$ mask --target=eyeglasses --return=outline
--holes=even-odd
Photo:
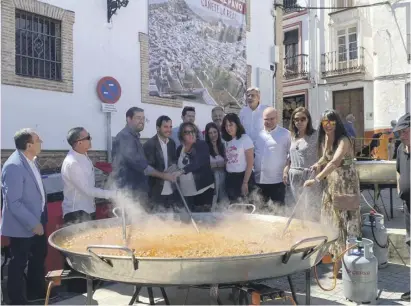
[[[299,118],[295,118],[292,120],[296,123],[300,122],[304,122],[308,119],[306,117],[303,117]]]
[[[88,137],[82,138],[77,140],[76,142],[78,142],[86,140],[91,140],[92,139],[90,135],[86,136]]]
[[[321,122],[323,127],[324,126],[329,125],[334,126],[336,125],[336,121],[334,120],[322,120]]]
[[[182,132],[184,133],[182,134],[187,135],[195,135],[195,131],[193,130],[186,130]]]

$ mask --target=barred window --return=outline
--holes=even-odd
[[[22,76],[62,81],[61,64],[62,51],[61,46],[61,22],[56,20],[39,15],[23,11],[16,10],[15,18],[16,24],[16,66],[16,74]]]

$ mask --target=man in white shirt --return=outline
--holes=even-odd
[[[263,121],[263,111],[269,106],[260,104],[260,90],[255,87],[251,87],[246,92],[246,98],[247,106],[243,107],[240,112],[239,115],[240,120],[245,129],[247,135],[254,141],[258,135],[259,132],[264,128]]]
[[[282,179],[284,167],[285,167],[291,143],[291,135],[288,130],[277,125],[278,118],[277,111],[272,107],[268,107],[264,110],[263,115],[264,128],[260,131],[254,141],[255,149],[255,156],[254,169],[256,183],[260,187],[263,198],[266,203],[270,200],[277,204],[284,205],[285,193],[285,186]]]
[[[72,148],[68,153],[63,162],[61,173],[62,173],[64,198],[62,206],[63,210],[63,216],[65,224],[81,222],[95,219],[95,198],[102,198],[107,199],[115,197],[116,193],[114,190],[105,190],[95,187],[95,176],[93,163],[86,154],[91,147],[91,135],[82,127],[75,127],[68,132],[67,141]]]
[[[159,172],[164,172],[177,163],[176,150],[176,146],[174,140],[170,138],[172,129],[172,121],[168,116],[162,115],[157,119],[156,124],[157,134],[145,142],[143,146],[145,155],[147,159],[148,164]],[[149,197],[152,202],[153,209],[156,210],[165,208],[166,209],[176,208],[177,200],[177,195],[170,181],[166,181],[155,177],[149,177]]]

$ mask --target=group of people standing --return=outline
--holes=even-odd
[[[159,116],[156,122],[156,134],[142,144],[140,134],[144,129],[146,120],[143,108],[133,107],[126,112],[126,125],[117,135],[113,143],[112,179],[116,188],[107,190],[95,187],[94,167],[87,153],[90,149],[92,137],[84,127],[75,127],[68,132],[67,141],[71,148],[64,160],[61,171],[64,185],[63,215],[65,225],[95,219],[95,198],[117,199],[118,190],[124,190],[149,213],[164,210],[180,210],[183,196],[193,212],[207,212],[224,208],[225,203],[254,203],[261,212],[285,206],[286,185],[289,185],[296,202],[307,192],[311,191],[306,204],[312,216],[321,215],[321,222],[338,229],[340,234],[337,242],[329,251],[335,257],[344,248],[347,237],[360,235],[359,182],[355,168],[353,146],[342,121],[334,110],[324,111],[318,129],[314,130],[310,112],[302,106],[292,111],[289,129],[278,126],[277,112],[274,108],[260,103],[260,92],[258,88],[249,88],[246,93],[247,104],[238,115],[233,113],[225,114],[221,107],[215,107],[211,114],[212,122],[208,123],[202,133],[195,123],[196,113],[194,107],[185,107],[182,112],[182,123],[173,129],[173,121],[166,115]],[[8,294],[11,304],[25,305],[28,301],[38,301],[45,298],[44,264],[47,253],[47,240],[44,232],[47,221],[47,209],[45,193],[36,159],[41,150],[42,140],[36,132],[30,129],[24,129],[17,132],[14,137],[16,150],[3,165],[2,174],[3,207],[1,225],[2,235],[10,238],[11,260],[9,264],[8,283]],[[407,199],[409,212],[409,113],[407,122],[398,123],[404,144],[401,150],[399,165],[408,165],[408,173],[403,166],[397,168],[402,198]],[[25,270],[28,264],[26,294],[23,288]]]
[[[193,212],[207,212],[225,208],[224,203],[254,203],[260,211],[272,211],[285,205],[286,186],[289,185],[296,202],[303,196],[307,210],[314,219],[318,220],[320,215],[323,222],[339,230],[339,240],[329,251],[335,258],[344,248],[347,237],[360,235],[360,214],[359,181],[354,162],[354,152],[351,138],[348,134],[340,117],[333,109],[323,113],[318,130],[314,129],[310,113],[305,107],[298,107],[292,112],[289,130],[279,126],[277,112],[274,108],[260,103],[260,91],[256,88],[249,88],[246,93],[247,105],[241,110],[239,116],[233,113],[225,114],[222,108],[217,107],[212,110],[212,122],[206,125],[205,131],[201,132],[195,123],[196,114],[194,107],[185,107],[182,112],[182,123],[177,127],[172,128],[172,120],[166,116],[160,116],[156,121],[157,134],[142,145],[138,136],[144,127],[144,111],[139,108],[131,108],[126,116],[127,126],[117,135],[113,149],[113,177],[116,182],[120,182],[119,187],[133,190],[141,204],[149,212],[164,209],[178,209],[181,202],[179,191]]]

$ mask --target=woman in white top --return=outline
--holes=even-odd
[[[211,122],[206,125],[205,132],[205,140],[209,147],[210,161],[211,167],[213,171],[214,175],[215,187],[215,193],[213,201],[213,206],[224,201],[227,196],[225,190],[225,179],[226,175],[225,166],[226,162],[225,157],[225,147],[221,139],[220,131],[215,123]]]
[[[233,113],[229,113],[224,117],[221,129],[222,138],[226,141],[226,169],[227,173],[226,178],[226,192],[231,203],[237,202],[240,198],[248,196],[254,184],[254,180],[252,171],[254,162],[254,146],[250,137],[246,135],[245,130],[238,116]]]
[[[311,115],[307,109],[303,107],[299,107],[294,110],[290,119],[290,128],[292,138],[288,161],[283,173],[283,178],[284,184],[290,184],[291,190],[295,201],[298,201],[302,195],[304,196],[305,207],[310,211],[304,211],[304,215],[310,219],[315,220],[319,220],[320,210],[320,206],[322,195],[322,185],[318,184],[308,192],[308,190],[303,194],[303,186],[304,182],[315,175],[309,168],[314,165],[318,158],[317,141],[318,136],[317,131],[313,128]]]

